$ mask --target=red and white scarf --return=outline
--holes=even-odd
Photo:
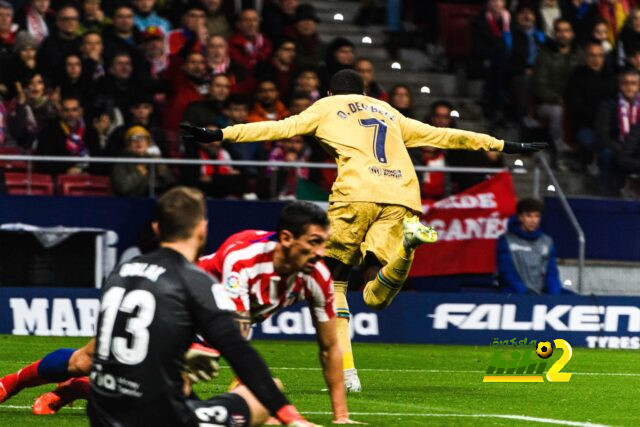
[[[46,38],[49,34],[49,30],[45,20],[42,15],[35,10],[32,6],[29,6],[26,11],[26,24],[27,30],[36,40],[39,45],[45,37]]]
[[[638,121],[640,110],[640,95],[635,97],[632,102],[627,101],[621,94],[619,97],[617,110],[619,123],[620,141],[624,140],[629,133],[631,126],[635,125]]]

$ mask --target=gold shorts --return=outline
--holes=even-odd
[[[410,209],[399,205],[381,204],[369,202],[331,202],[328,211],[331,228],[331,235],[325,251],[325,256],[336,259],[347,265],[357,265],[361,263],[366,252],[372,252],[383,265],[387,264],[391,257],[395,255],[402,243],[403,235],[402,219],[414,215]]]

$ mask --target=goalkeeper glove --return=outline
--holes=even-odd
[[[218,376],[220,355],[218,351],[210,347],[197,343],[193,343],[185,354],[185,366],[184,371],[192,382],[197,382],[201,380],[210,380]]]
[[[524,142],[520,142],[504,141],[504,144],[502,152],[509,154],[524,153],[531,153],[539,151],[547,148],[549,144],[544,142],[534,142],[528,143]]]
[[[216,141],[221,141],[223,138],[223,133],[220,129],[213,130],[209,130],[205,128],[201,127],[197,127],[192,125],[184,122],[179,125],[181,130],[183,131],[182,137],[182,141],[191,143],[195,142],[202,143],[210,143]]]

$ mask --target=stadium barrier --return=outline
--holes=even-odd
[[[461,344],[482,346],[518,342],[522,340],[551,341],[558,338],[565,339],[573,346],[595,348],[640,349],[640,297],[588,297],[567,295],[562,297],[499,294],[401,293],[385,311],[373,312],[365,306],[360,293],[352,292],[349,297],[352,320],[352,334],[355,342]],[[0,288],[0,334],[58,336],[92,336],[95,332],[96,322],[99,311],[99,289],[41,288]],[[302,303],[284,310],[253,328],[253,339],[284,339],[313,340],[315,333],[309,309]]]

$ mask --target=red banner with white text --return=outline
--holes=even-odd
[[[432,226],[438,231],[438,242],[422,245],[416,252],[410,277],[446,275],[494,273],[496,266],[496,245],[498,237],[505,231],[508,217],[515,213],[516,197],[511,176],[509,172],[501,172],[475,186],[437,202],[423,201],[423,209],[422,222]]]

